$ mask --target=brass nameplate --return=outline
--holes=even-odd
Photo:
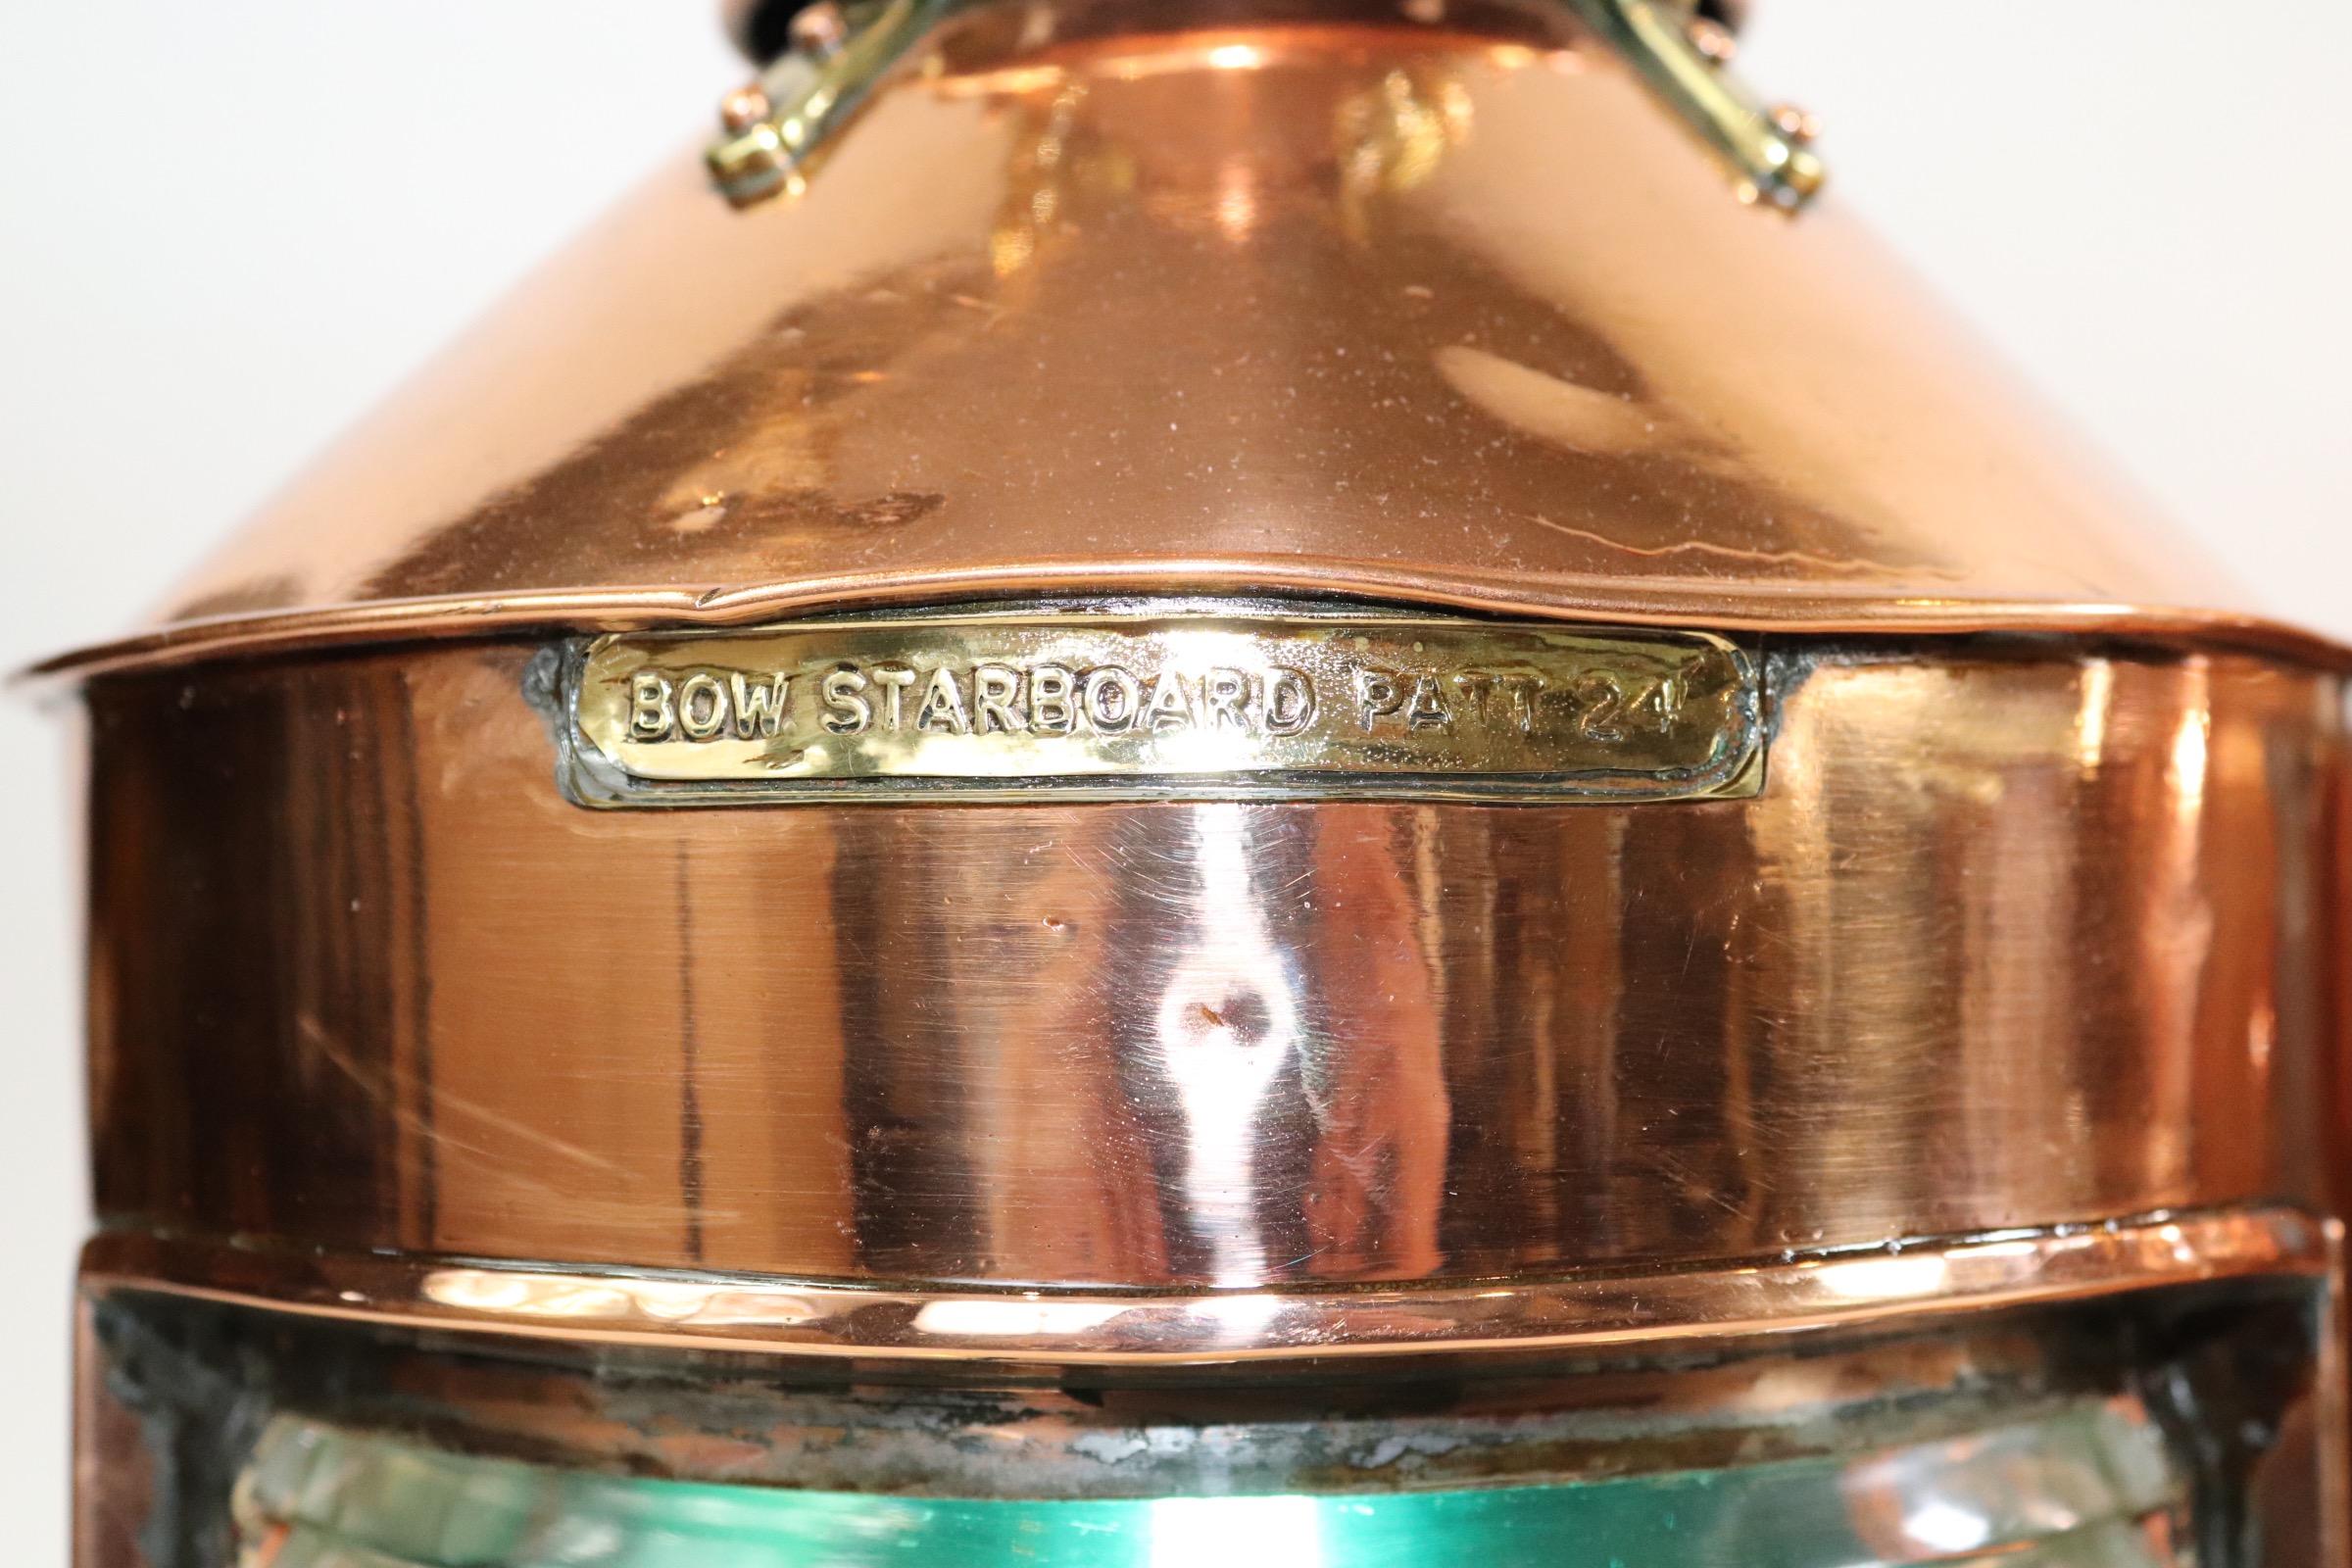
[[[1004,800],[1045,792],[1085,798],[1382,797],[1653,800],[1752,793],[1760,770],[1758,674],[1746,651],[1715,635],[1400,616],[1029,613],[806,623],[742,632],[625,635],[598,639],[574,654],[564,683],[572,726],[568,781],[576,798],[595,805],[678,805],[868,796]]]

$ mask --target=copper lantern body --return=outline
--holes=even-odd
[[[2344,1073],[2343,651],[2218,599],[2223,580],[2082,464],[1815,185],[1802,117],[1755,110],[1721,69],[1732,20],[1633,0],[1520,5],[899,0],[802,12],[728,110],[710,174],[681,159],[302,481],[141,633],[57,662],[90,712],[91,1096],[99,1231],[84,1259],[78,1546],[82,1567],[1022,1562],[2234,1563],[2342,1560],[2343,1408],[2335,1312]]]

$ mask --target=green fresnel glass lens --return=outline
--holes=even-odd
[[[2107,1400],[2076,1400],[2022,1421],[1873,1452],[1573,1482],[1395,1492],[1072,1499],[886,1495],[648,1480],[471,1457],[292,1418],[271,1424],[238,1488],[237,1520],[251,1568],[1414,1568],[1450,1561],[1501,1568],[1659,1565],[1758,1568],[1838,1568],[1939,1562],[2131,1568],[2176,1563],[2187,1489],[2146,1414]]]

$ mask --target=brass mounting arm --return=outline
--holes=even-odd
[[[780,194],[795,195],[824,150],[935,25],[974,0],[870,0],[852,6],[821,0],[794,17],[791,46],[722,104],[723,134],[706,155],[718,188],[733,205],[746,208]],[[1730,169],[1741,198],[1789,213],[1802,206],[1824,180],[1823,167],[1809,148],[1810,117],[1762,105],[1728,72],[1729,29],[1699,17],[1693,0],[1550,0],[1572,13],[1599,41],[1627,61],[1654,95]]]

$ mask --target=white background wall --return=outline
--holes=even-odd
[[[702,0],[8,0],[0,19],[0,666],[123,628],[243,514],[564,235],[660,159],[682,155],[738,73]],[[1819,111],[1838,199],[1860,208],[2069,414],[2289,616],[2352,637],[2352,108],[2341,79],[2352,51],[2352,5],[2314,0],[2242,8],[2178,0],[1762,0],[1741,64],[1760,87]],[[66,1463],[66,1300],[80,1217],[75,915],[65,728],[18,702],[0,711],[12,755],[0,773],[0,1512],[10,1563],[62,1562]]]

